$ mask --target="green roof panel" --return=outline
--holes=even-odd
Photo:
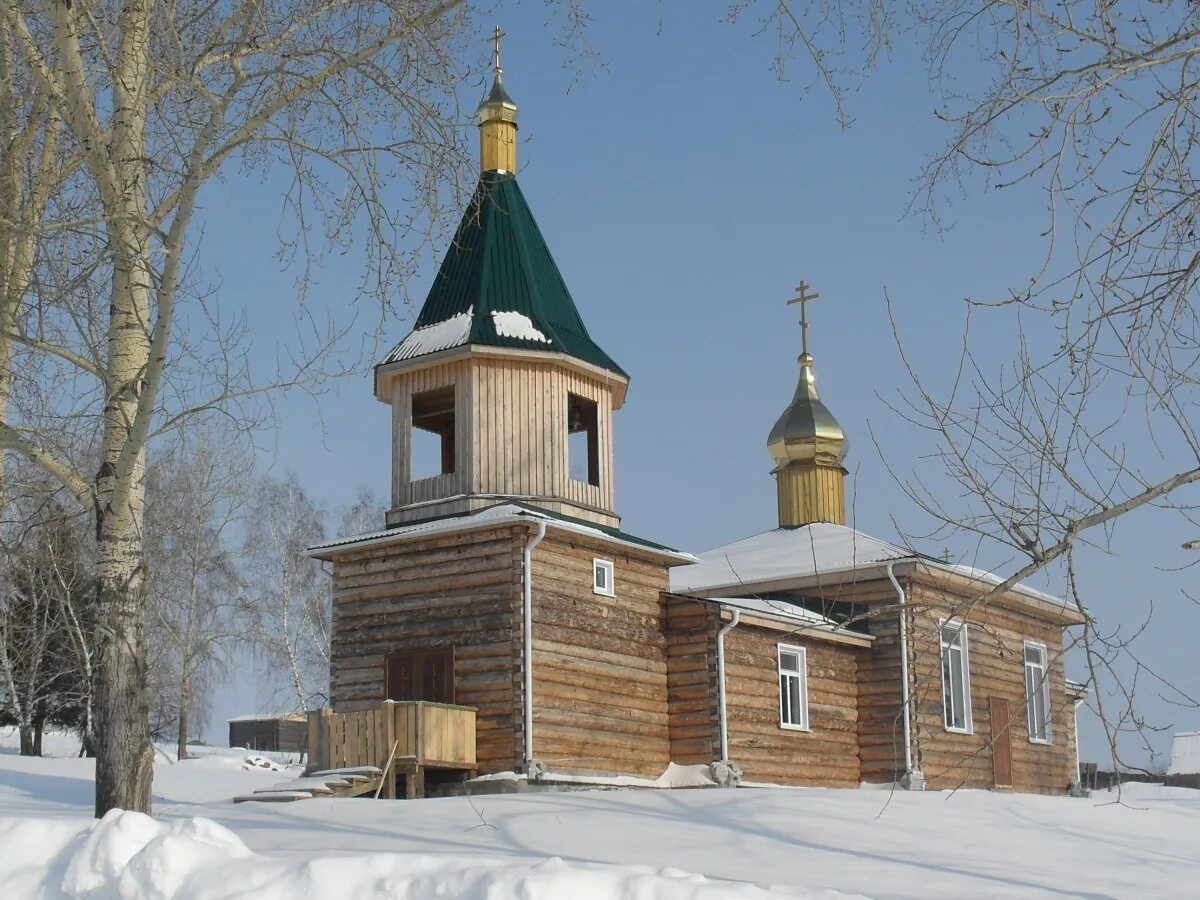
[[[410,334],[385,357],[384,364],[468,344],[561,352],[626,377],[626,373],[592,340],[513,174],[484,172]]]

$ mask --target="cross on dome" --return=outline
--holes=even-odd
[[[498,79],[502,77],[503,71],[501,65],[501,41],[508,35],[502,31],[499,25],[495,25],[493,31],[492,36],[489,41],[493,47],[493,69],[494,73]]]
[[[787,301],[788,305],[799,303],[801,312],[800,321],[802,336],[802,350],[801,365],[811,365],[813,360],[808,350],[808,334],[807,307],[808,303],[819,298],[819,294],[811,292],[811,286],[803,280],[796,286],[796,296]]]

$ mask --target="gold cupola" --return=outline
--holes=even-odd
[[[493,45],[493,83],[491,89],[480,104],[477,111],[480,133],[480,153],[481,171],[488,172],[515,173],[516,160],[517,106],[503,87],[503,73],[500,56],[500,42],[506,35],[496,25],[491,41]]]
[[[806,305],[819,296],[810,292],[809,286],[802,281],[791,303],[800,303],[801,309],[802,351],[799,358],[800,375],[793,399],[776,422],[768,437],[767,445],[776,465],[773,471],[777,482],[779,527],[793,527],[819,521],[845,524],[844,480],[846,473],[843,464],[848,452],[848,441],[839,423],[818,396],[813,368],[814,359],[808,349]]]

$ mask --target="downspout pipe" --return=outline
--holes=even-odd
[[[913,790],[924,790],[924,779],[919,769],[914,769],[912,747],[911,722],[911,703],[908,658],[907,595],[894,574],[894,561],[888,561],[886,569],[888,578],[896,594],[899,611],[899,633],[901,656],[901,694],[905,773],[902,781],[905,788]]]
[[[531,780],[535,778],[534,763],[533,709],[533,686],[532,589],[533,585],[532,552],[545,536],[547,523],[545,519],[539,519],[536,532],[527,543],[523,552],[523,645],[524,667],[524,768],[526,776]]]
[[[721,762],[729,765],[729,750],[725,650],[725,636],[739,624],[740,618],[740,610],[732,608],[730,621],[719,630],[717,636],[718,690],[719,707],[718,711],[719,723]]]

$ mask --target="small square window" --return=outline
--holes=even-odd
[[[594,579],[594,593],[611,596],[615,596],[614,581],[614,566],[611,561],[600,559],[594,559],[593,563]]]

